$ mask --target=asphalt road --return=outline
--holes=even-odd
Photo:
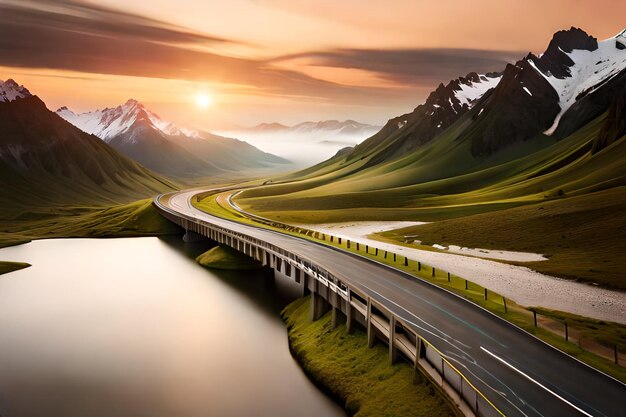
[[[619,382],[564,354],[505,321],[453,294],[394,269],[357,256],[288,235],[238,223],[212,216],[191,206],[190,199],[199,190],[176,192],[161,202],[170,210],[189,217],[203,220],[265,241],[288,250],[319,265],[339,278],[366,293],[412,325],[414,329],[447,356],[449,360],[507,416],[543,416],[547,417],[596,416],[626,417],[626,385]]]

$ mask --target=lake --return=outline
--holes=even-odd
[[[4,417],[41,416],[85,417],[166,416],[343,416],[344,412],[309,381],[290,354],[285,326],[278,315],[282,307],[299,296],[297,285],[271,278],[259,271],[210,271],[195,263],[194,258],[210,247],[208,243],[183,244],[179,236],[164,238],[80,239],[43,240],[0,250],[0,259],[32,263],[32,267],[0,276],[0,415]]]

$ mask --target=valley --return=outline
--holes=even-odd
[[[154,4],[149,14],[143,6],[73,1],[0,2],[0,144],[0,333],[8,335],[0,344],[0,415],[9,417],[66,416],[205,415],[299,415],[519,417],[620,415],[626,391],[626,29],[608,35],[564,6],[545,14],[532,4],[514,10],[521,16],[529,8],[542,25],[510,23],[496,31],[507,11],[448,10],[442,5],[399,4],[397,10],[373,1],[364,20],[361,8],[333,5],[224,4],[207,12],[207,4]],[[546,28],[563,27],[563,21],[586,21],[595,34],[574,26],[546,34]],[[450,16],[460,36],[436,32]]]

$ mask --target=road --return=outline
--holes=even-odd
[[[548,417],[597,416],[626,417],[626,385],[566,355],[498,317],[454,294],[392,268],[355,255],[292,236],[215,217],[193,207],[189,199],[200,190],[176,192],[161,200],[169,210],[185,216],[198,219],[248,235],[286,249],[317,264],[379,302],[400,317],[448,357],[451,362],[507,416],[541,416]]]

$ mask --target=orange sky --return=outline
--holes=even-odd
[[[331,118],[350,118],[377,124],[417,106],[437,84],[472,71],[497,71],[531,51],[542,52],[555,31],[577,25],[600,40],[614,35],[626,26],[626,2],[559,0],[544,1],[460,0],[423,1],[413,0],[326,1],[282,0],[157,0],[133,2],[126,0],[0,0],[0,79],[12,77],[40,96],[52,110],[63,105],[81,111],[120,104],[132,97],[143,102],[166,118],[189,125],[217,128],[273,121],[286,123]],[[200,93],[212,95],[214,104],[206,109],[197,108],[194,98]]]

